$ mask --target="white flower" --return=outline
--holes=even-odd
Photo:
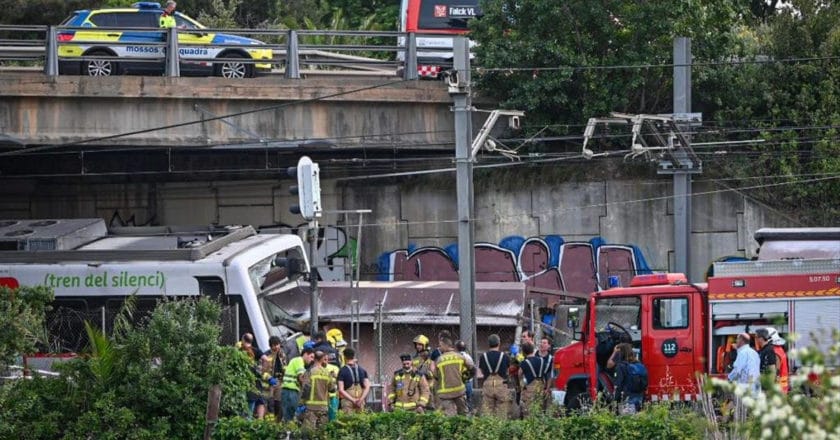
[[[779,431],[779,434],[780,438],[785,438],[789,436],[790,432],[788,427],[783,425]]]
[[[761,437],[761,438],[765,439],[769,439],[772,438],[772,430],[769,428],[765,428],[762,430]]]

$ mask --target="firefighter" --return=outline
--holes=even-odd
[[[331,346],[335,349],[337,353],[339,366],[342,367],[345,365],[344,351],[347,345],[347,344],[343,337],[343,332],[337,328],[333,328],[326,332],[326,337]]]
[[[311,342],[307,342],[302,349],[301,355],[291,359],[287,365],[284,374],[281,393],[281,403],[283,410],[283,421],[291,421],[295,419],[296,411],[300,402],[301,394],[301,388],[307,369],[314,361],[314,352]]]
[[[270,409],[278,422],[282,420],[282,411],[281,396],[282,388],[280,384],[283,381],[285,369],[287,362],[285,355],[282,349],[282,343],[279,337],[275,336],[270,336],[269,341],[270,350],[265,353],[265,360],[263,363],[263,375],[269,374],[268,380],[270,387]],[[271,378],[275,378],[273,386],[271,384]]]
[[[511,394],[508,385],[508,373],[510,360],[507,354],[500,351],[500,337],[496,334],[491,334],[488,338],[489,350],[482,355],[479,359],[478,365],[485,379],[482,388],[482,401],[481,414],[485,416],[494,416],[501,419],[507,419]]]
[[[337,416],[339,408],[339,395],[337,391],[337,380],[340,370],[340,368],[332,363],[328,362],[326,368],[332,378],[335,389],[329,393],[328,420],[331,421],[335,420]]]
[[[316,351],[314,357],[314,364],[305,375],[303,389],[301,396],[305,409],[303,415],[303,428],[312,430],[325,425],[328,421],[329,395],[336,390],[335,380],[327,368],[328,360],[328,355],[324,352],[320,351]]]
[[[425,377],[430,388],[432,395],[428,405],[428,409],[434,409],[435,398],[434,363],[430,358],[429,338],[422,334],[415,336],[413,341],[415,350],[415,354],[412,359],[412,365],[414,370]]]
[[[474,364],[455,351],[454,343],[448,331],[442,331],[439,337],[439,346],[442,353],[435,364],[436,393],[440,408],[446,416],[467,415],[466,392],[465,381],[474,376],[475,370]]]
[[[546,408],[547,392],[548,388],[545,373],[545,360],[539,356],[534,355],[534,346],[530,343],[524,343],[522,346],[522,353],[525,357],[520,366],[522,381],[521,390],[521,402],[520,402],[522,417],[525,418],[529,415],[533,405],[539,408]]]
[[[789,388],[789,375],[787,357],[783,347],[786,341],[780,336],[775,328],[769,327],[756,330],[756,340],[757,344],[760,349],[759,353],[761,373],[771,375],[775,378],[775,382],[779,384],[781,391],[786,395]]]
[[[364,411],[366,398],[370,390],[370,381],[367,373],[364,368],[360,367],[357,362],[355,351],[351,348],[345,349],[346,364],[341,370],[338,377],[338,388],[341,401],[341,410],[345,413],[360,413]]]
[[[394,377],[392,381],[391,388],[388,398],[389,405],[392,410],[414,411],[418,413],[423,413],[430,400],[430,388],[425,376],[417,372],[413,366],[412,355],[403,353],[400,357],[403,368],[394,372]]]

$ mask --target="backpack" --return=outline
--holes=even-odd
[[[639,362],[627,363],[627,384],[626,388],[630,393],[639,394],[644,393],[648,385],[648,374],[647,370],[643,364]]]

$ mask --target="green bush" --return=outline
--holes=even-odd
[[[122,328],[109,338],[89,325],[87,329],[91,347],[90,353],[57,366],[60,377],[17,381],[0,386],[0,438],[43,439],[78,438],[117,439],[199,439],[203,433],[208,390],[214,384],[222,385],[221,415],[226,416],[238,415],[246,411],[245,391],[254,383],[247,356],[232,347],[218,346],[221,331],[219,326],[220,306],[207,298],[197,300],[163,301],[141,326]]]
[[[598,412],[588,415],[577,415],[564,417],[536,416],[523,420],[507,421],[491,418],[442,417],[439,413],[420,414],[408,413],[375,413],[342,417],[309,436],[316,439],[366,440],[371,439],[428,440],[444,439],[461,440],[496,440],[501,439],[534,440],[538,439],[553,440],[611,440],[616,438],[645,440],[650,439],[673,439],[682,440],[703,438],[706,428],[705,421],[695,413],[673,409],[665,406],[654,406],[648,410],[633,416],[620,417],[608,412]],[[292,425],[282,425],[267,421],[251,421],[240,418],[220,419],[212,438],[220,440],[279,438],[305,438],[304,434]]]

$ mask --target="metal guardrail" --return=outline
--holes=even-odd
[[[292,30],[248,29],[111,28],[107,27],[27,26],[0,25],[0,64],[7,62],[42,63],[45,75],[54,76],[59,75],[59,63],[70,62],[100,61],[164,63],[166,76],[179,77],[181,62],[217,63],[232,62],[252,64],[271,63],[273,72],[282,73],[286,78],[297,79],[309,74],[394,76],[399,74],[405,79],[418,79],[417,38],[426,36],[441,38],[452,37],[445,35],[421,35],[413,33],[380,31]],[[128,47],[154,47],[151,53],[163,53],[160,57],[122,57],[100,55],[68,56],[62,55],[62,48],[71,46]],[[184,60],[179,49],[185,48],[268,49],[272,50],[272,59],[261,60],[226,57],[190,57]],[[251,37],[266,41],[263,45],[231,44],[203,44],[179,42],[178,34],[192,34],[200,37],[212,33],[221,33]],[[139,42],[104,41],[98,39],[61,41],[59,37],[71,32],[87,32],[108,33],[113,37],[122,32],[142,32],[159,41]],[[447,51],[446,47],[420,50]]]

